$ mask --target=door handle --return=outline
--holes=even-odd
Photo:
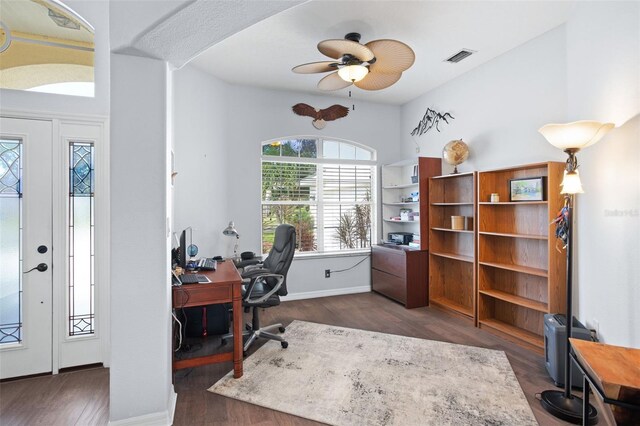
[[[24,274],[29,273],[35,270],[38,270],[39,272],[43,272],[47,271],[48,267],[49,266],[45,263],[41,263],[34,267],[29,270],[22,273]]]

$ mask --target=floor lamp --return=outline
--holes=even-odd
[[[565,209],[563,213],[566,227],[566,253],[567,258],[566,281],[566,319],[565,372],[564,390],[546,390],[541,393],[541,405],[550,413],[556,417],[575,424],[582,424],[583,400],[571,394],[571,367],[569,338],[571,337],[573,317],[572,312],[572,283],[573,273],[572,269],[573,243],[573,211],[575,194],[583,192],[578,170],[577,158],[575,154],[580,150],[596,143],[610,130],[614,127],[614,123],[602,123],[594,121],[578,121],[564,124],[548,124],[539,129],[540,133],[554,146],[568,154],[561,193],[565,195]],[[587,424],[594,425],[599,421],[596,409],[590,405]]]

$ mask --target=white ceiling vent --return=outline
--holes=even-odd
[[[461,61],[476,52],[476,51],[468,49],[463,49],[461,50],[445,60],[447,62],[453,63],[457,63]]]

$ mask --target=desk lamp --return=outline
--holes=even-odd
[[[233,221],[230,221],[228,227],[223,230],[223,234],[226,236],[232,237],[236,236],[236,241],[234,247],[234,260],[237,260],[237,251],[239,243],[239,235],[236,229]]]
[[[574,198],[575,194],[584,192],[579,178],[577,159],[575,155],[580,149],[587,147],[596,143],[610,130],[614,127],[614,123],[602,123],[594,121],[577,121],[572,123],[560,124],[548,124],[539,129],[540,133],[554,146],[568,154],[564,176],[561,186],[561,193],[565,195],[565,207],[562,212],[564,216],[564,226],[566,230],[566,253],[567,258],[566,309],[565,375],[564,386],[564,391],[552,390],[546,390],[541,393],[541,404],[548,412],[556,417],[575,424],[581,424],[583,416],[583,400],[571,394],[571,382],[570,339],[572,332],[572,279],[573,225],[573,214]],[[595,425],[598,421],[598,415],[596,409],[590,405],[588,411],[588,417],[587,422],[582,424]]]

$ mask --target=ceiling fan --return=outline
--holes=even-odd
[[[332,72],[319,81],[317,87],[321,90],[329,91],[342,89],[353,84],[364,90],[380,90],[395,84],[401,77],[403,72],[413,65],[415,58],[413,50],[406,44],[396,40],[384,39],[370,41],[364,45],[359,43],[361,37],[360,33],[349,33],[342,39],[330,39],[319,42],[317,46],[319,52],[335,60],[308,63],[296,66],[291,71],[303,74]]]

